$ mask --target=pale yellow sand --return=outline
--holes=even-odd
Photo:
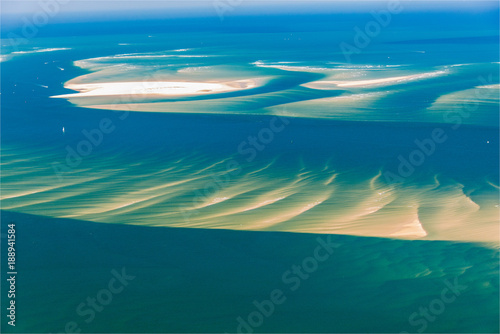
[[[468,241],[484,242],[498,245],[498,184],[485,180],[477,189],[490,190],[482,194],[469,195],[461,184],[439,175],[417,186],[410,183],[386,185],[381,172],[361,176],[353,172],[335,170],[333,162],[325,162],[324,166],[301,161],[281,163],[279,158],[246,165],[238,175],[227,169],[227,163],[231,158],[216,159],[200,154],[185,157],[173,156],[166,160],[141,160],[141,164],[131,163],[117,156],[106,154],[105,158],[87,162],[88,169],[77,169],[68,173],[62,182],[58,183],[51,165],[38,163],[48,158],[43,156],[23,162],[21,153],[4,158],[3,172],[4,176],[1,203],[4,210],[56,217],[75,218],[98,222],[195,228],[217,228],[239,230],[279,231],[309,233],[327,233],[389,238]],[[215,189],[211,185],[217,180],[230,180]],[[109,162],[120,164],[119,170],[107,167]],[[33,170],[29,168],[34,162],[44,168]]]

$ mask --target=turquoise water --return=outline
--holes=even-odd
[[[2,228],[12,220],[18,225],[19,297],[17,332],[64,332],[73,320],[83,332],[238,332],[238,316],[248,323],[255,306],[278,288],[286,298],[261,325],[250,328],[258,332],[498,332],[498,109],[499,105],[498,24],[494,13],[423,16],[429,24],[420,28],[417,16],[402,15],[358,53],[347,59],[339,49],[340,42],[353,43],[353,26],[364,26],[370,15],[274,17],[271,24],[249,16],[219,24],[210,20],[92,24],[50,25],[16,52],[2,39]],[[219,92],[203,87],[188,95],[126,93],[119,95],[79,96],[68,85],[94,85],[139,82],[135,89],[144,89],[144,82],[174,82],[180,88],[184,82],[222,84],[226,90]],[[76,312],[79,304],[107,287],[113,271],[124,268],[135,277],[91,322]],[[332,237],[340,246],[293,291],[296,281],[284,273],[314,254],[318,240]],[[442,302],[442,290],[456,280],[465,287],[452,302]],[[413,312],[443,304],[445,308],[426,318]],[[2,331],[14,330],[3,322]]]

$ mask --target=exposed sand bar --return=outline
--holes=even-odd
[[[384,78],[363,80],[349,81],[326,81],[328,80],[312,82],[302,85],[309,88],[320,89],[325,89],[325,86],[342,87],[360,87],[381,86],[391,84],[400,83],[417,80],[430,78],[435,77],[446,74],[447,72],[443,70],[439,71],[417,74],[413,75],[399,76]]]
[[[228,92],[245,89],[250,89],[256,87],[257,83],[255,79],[245,79],[236,81],[224,82],[192,82],[170,81],[151,81],[129,82],[78,83],[66,83],[65,88],[79,92],[79,93],[59,95],[51,97],[58,98],[88,97],[103,96],[118,96],[122,95],[143,96],[155,96],[159,95],[164,96],[174,96],[197,95],[220,93]]]

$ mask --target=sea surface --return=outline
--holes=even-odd
[[[286,298],[251,331],[257,332],[448,332],[498,332],[499,158],[499,58],[498,13],[400,14],[361,44],[357,43],[355,26],[362,29],[375,18],[368,14],[342,15],[239,17],[164,21],[102,22],[48,25],[22,44],[13,46],[5,30],[2,36],[1,74],[2,160],[2,239],[8,223],[15,221],[18,233],[18,323],[14,329],[2,320],[2,332],[68,332],[67,324],[75,321],[82,332],[249,332],[238,319],[248,322],[257,305],[278,288]],[[76,312],[78,305],[106,288],[114,270],[125,268],[134,278],[90,321]],[[150,82],[230,83],[235,90],[211,93],[207,88],[185,96],[155,94]],[[80,96],[68,84],[132,83],[151,92],[116,95]],[[318,238],[333,240],[338,247],[304,277],[286,274],[294,264],[305,266],[320,244]],[[443,291],[452,284],[463,286],[451,302],[443,302]],[[420,308],[431,308],[429,317],[422,316]],[[352,53],[341,52],[347,45],[358,50]]]

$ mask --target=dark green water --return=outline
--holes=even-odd
[[[312,256],[318,245],[318,235],[290,233],[142,227],[95,223],[64,219],[53,219],[2,211],[2,222],[16,222],[18,243],[18,323],[15,332],[65,332],[66,323],[75,322],[83,332],[103,333],[108,332],[237,332],[237,317],[246,318],[257,309],[253,302],[269,301],[272,290],[281,290],[284,296],[269,317],[263,317],[262,325],[254,328],[255,332],[349,332],[353,333],[370,332],[398,333],[402,331],[417,332],[426,323],[425,331],[430,333],[445,332],[463,333],[478,332],[492,333],[498,331],[498,251],[472,244],[432,241],[407,241],[334,235],[321,235],[322,240],[334,243],[332,254],[311,271],[305,279],[291,272],[293,265],[302,265],[304,260]],[[134,276],[120,293],[114,294],[111,301],[87,324],[90,315],[79,316],[77,307],[108,287],[114,269],[120,272],[124,268],[127,276]],[[453,285],[458,284],[458,296],[441,311],[438,301],[447,287],[446,280]],[[426,317],[418,315],[413,327],[408,318],[421,307],[437,311],[429,311],[432,321],[422,321]],[[2,330],[13,332],[3,321]],[[454,294],[447,292],[444,299],[453,299]],[[81,311],[86,312],[91,306],[85,306]]]

